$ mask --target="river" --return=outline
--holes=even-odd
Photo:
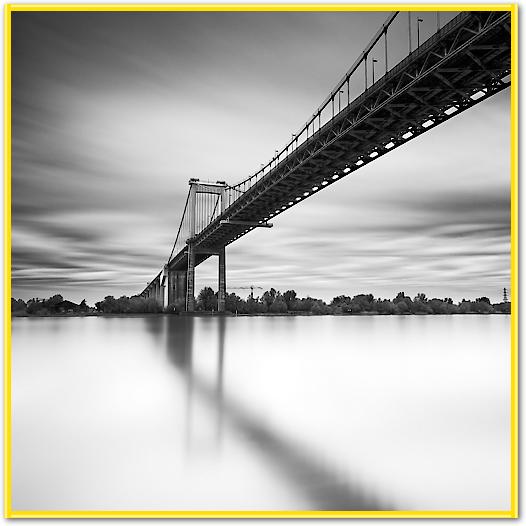
[[[510,316],[330,316],[308,317],[185,317],[156,315],[140,317],[14,318],[12,326],[12,370],[13,510],[509,510],[510,486]]]

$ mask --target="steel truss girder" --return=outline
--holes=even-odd
[[[507,55],[511,45],[498,43],[488,44],[481,38],[502,27],[510,13],[486,16],[482,13],[474,15],[469,21],[477,21],[476,30],[462,26],[457,28],[443,40],[439,40],[432,46],[422,50],[426,42],[309,138],[307,142],[297,147],[254,186],[248,190],[211,224],[195,237],[195,242],[205,244],[212,240],[219,246],[228,244],[253,228],[226,232],[222,228],[221,221],[229,218],[244,221],[264,222],[320,190],[400,145],[469,108],[509,85],[501,81],[509,71]],[[461,63],[464,55],[480,69],[469,68],[470,77],[474,72],[477,79],[468,81],[468,89],[460,89],[456,83],[466,76],[466,69]],[[421,85],[431,76],[438,78],[448,89],[437,88],[436,83],[430,88]],[[386,121],[379,116],[382,111],[390,116],[389,129],[376,123]],[[479,100],[472,100],[471,95],[481,87],[487,91]],[[443,112],[450,106],[458,107],[457,111],[449,115]],[[495,57],[500,57],[499,67],[489,64]],[[490,51],[486,57],[477,57],[474,53]],[[428,128],[420,126],[427,119],[433,122]],[[403,139],[404,130],[410,130],[411,136]],[[401,125],[398,130],[390,126],[394,123]],[[335,157],[344,158],[340,163],[335,163]],[[332,179],[333,171],[338,173],[338,179]],[[386,149],[385,140],[394,144]],[[351,169],[344,172],[344,164]],[[369,130],[359,129],[365,125]],[[321,187],[321,178],[326,183]],[[362,165],[355,166],[361,159]],[[302,196],[309,189],[308,196]]]

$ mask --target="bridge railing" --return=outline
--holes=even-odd
[[[227,197],[227,206],[229,206],[279,165],[286,158],[317,133],[329,122],[336,117],[376,82],[382,79],[394,66],[414,51],[424,42],[436,33],[458,13],[454,12],[429,11],[423,12],[397,12],[390,14],[353,64],[331,92],[303,126],[291,136],[291,140],[280,150],[275,150],[274,156],[251,176],[228,188]]]

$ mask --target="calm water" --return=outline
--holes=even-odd
[[[13,319],[13,508],[18,510],[73,509],[139,510],[272,509],[509,509],[509,477],[509,316],[183,318],[154,316],[126,318]]]

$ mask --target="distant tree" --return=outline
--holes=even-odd
[[[493,307],[488,302],[482,301],[478,301],[478,300],[472,304],[473,313],[474,312],[480,314],[486,314],[493,313],[494,311]]]
[[[424,293],[419,293],[415,296],[414,301],[414,302],[418,302],[425,303],[427,302],[426,294]]]
[[[425,302],[418,299],[417,300],[417,296],[410,307],[411,312],[414,314],[433,314],[433,311],[429,305]]]
[[[37,298],[29,301],[28,300],[27,307],[27,313],[30,314],[45,314],[49,311],[44,307],[43,301],[38,300],[38,298]]]
[[[148,298],[147,300],[146,298],[144,305],[144,310],[141,312],[148,313],[158,313],[162,311],[162,309],[160,303],[154,298]]]
[[[511,312],[511,303],[509,302],[502,302],[497,304],[493,305],[494,311],[498,313],[506,314],[510,314]]]
[[[293,306],[297,296],[296,292],[293,290],[288,290],[283,294],[283,298],[287,305],[288,310],[293,310]]]
[[[389,300],[385,300],[381,301],[379,300],[376,305],[377,311],[381,314],[386,314],[390,315],[395,313],[396,311],[396,307],[395,303]]]
[[[268,306],[266,302],[261,299],[257,298],[259,299],[255,301],[256,312],[259,313],[264,313],[268,312]]]
[[[322,300],[315,300],[311,308],[311,312],[314,314],[319,315],[323,315],[331,313],[331,308]]]
[[[269,312],[276,313],[284,313],[288,311],[287,304],[282,295],[278,293],[271,305],[269,307]]]
[[[113,296],[110,295],[105,297],[102,303],[101,308],[102,312],[106,313],[111,314],[119,313],[119,305],[117,301]]]
[[[239,296],[234,293],[227,294],[225,300],[225,310],[232,313],[239,312],[243,312],[242,306],[243,300]]]
[[[365,303],[361,301],[356,300],[353,298],[348,306],[342,305],[342,308],[344,312],[349,312],[353,314],[359,314],[367,310],[371,310],[372,304],[370,303]]]
[[[474,300],[477,302],[483,302],[491,305],[491,302],[489,298],[487,297],[481,297]]]
[[[250,296],[249,296],[246,301],[246,311],[248,314],[252,314],[261,312],[262,305],[266,305],[265,306],[266,309],[267,307],[266,303],[263,303],[258,300],[260,299],[256,299]]]
[[[396,300],[392,303],[394,303],[400,314],[404,314],[410,312],[409,309],[409,308],[405,300],[400,300],[396,301]]]
[[[411,298],[407,296],[406,296],[404,292],[399,292],[393,301],[396,304],[403,302],[405,303],[405,307],[406,308],[402,307],[403,309],[407,308],[407,311],[411,311],[412,304],[413,302]]]
[[[471,313],[473,312],[472,307],[472,302],[463,299],[459,306],[459,312],[462,314],[466,314]]]
[[[452,303],[450,304],[448,304],[448,314],[458,314],[460,313],[459,306]]]
[[[444,301],[440,299],[436,298],[432,298],[427,304],[429,308],[430,307],[434,314],[447,314],[448,312],[448,304]]]
[[[42,303],[44,308],[51,312],[56,312],[57,308],[60,303],[64,301],[63,295],[57,294],[45,300]]]
[[[337,309],[339,313],[351,312],[351,307],[352,301],[351,297],[344,295],[339,295],[341,296],[334,297],[330,304],[330,305],[333,310]]]
[[[138,304],[136,303],[131,302],[129,298],[127,296],[123,295],[116,300],[117,305],[116,310],[116,312],[121,313],[129,313],[134,312],[134,311],[133,307]]]
[[[27,304],[21,299],[14,300],[16,299],[12,298],[11,299],[11,311],[14,312],[26,312],[27,308]]]
[[[277,291],[273,288],[271,288],[270,291],[265,291],[262,297],[262,301],[266,304],[269,309],[276,297],[277,293]]]
[[[374,296],[371,294],[359,294],[354,296],[352,300],[352,312],[359,312],[357,306],[359,305],[361,311],[368,312],[372,311],[375,306],[374,303]]]
[[[204,287],[200,292],[197,299],[197,310],[208,311],[217,310],[217,297],[214,291],[211,287]]]

